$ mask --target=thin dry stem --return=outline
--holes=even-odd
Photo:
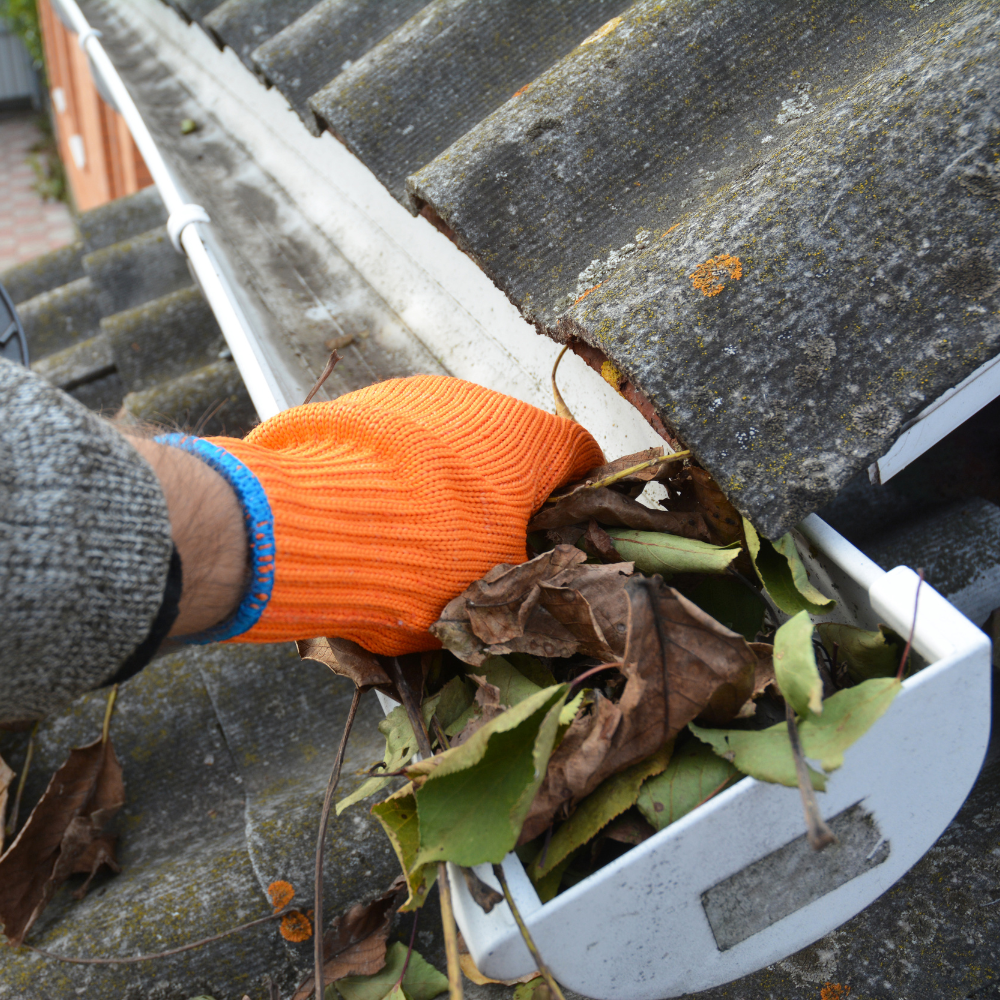
[[[102,743],[108,743],[111,718],[116,702],[118,691],[118,684],[114,684],[109,692],[102,729]]]
[[[544,961],[511,895],[502,865],[493,863],[493,871],[499,882],[509,907],[529,951],[536,962],[538,970],[552,994],[556,1000],[565,1000],[560,988]]]
[[[551,379],[552,389],[554,398],[556,415],[560,416],[575,422],[575,419],[566,404],[557,386],[556,375],[559,364],[569,348],[568,344],[562,348],[557,357],[552,370]]]
[[[12,838],[16,830],[18,821],[21,802],[34,751],[35,741],[40,724],[40,720],[35,722],[30,734],[25,758],[11,810],[10,816],[5,831],[7,837]]]
[[[338,784],[347,745],[361,697],[361,690],[356,685],[351,705],[326,791],[321,815],[317,840],[315,864],[314,911],[314,978],[317,999],[324,997],[323,910],[323,866],[325,839],[335,791]]]
[[[463,1000],[462,976],[460,963],[456,924],[453,911],[450,886],[446,862],[438,862],[438,882],[442,921],[445,941],[449,987],[449,1000]]]
[[[902,655],[896,679],[901,682],[903,678],[907,661],[910,655],[917,617],[920,590],[924,580],[924,568],[918,569],[918,582],[915,594],[914,611],[909,634],[907,642]]]
[[[807,834],[810,845],[815,851],[820,851],[831,844],[836,843],[837,839],[821,815],[815,795],[799,737],[794,710],[786,701],[786,719],[807,828]]]
[[[165,951],[126,958],[95,958],[85,959],[64,956],[26,944],[22,946],[29,950],[49,958],[70,964],[87,965],[114,965],[133,964],[161,959],[199,948],[266,922],[281,918],[296,909],[294,903],[267,916],[243,924],[218,934]]]
[[[344,359],[335,348],[331,353],[326,365],[323,371],[305,398],[302,405],[309,404],[319,390],[335,369],[337,363]]]
[[[687,458],[691,456],[690,450],[685,450],[656,457],[603,478],[594,482],[582,484],[568,493],[557,496],[550,496],[546,502],[551,503],[557,502],[586,490],[593,490],[608,486],[638,472],[652,467],[670,462]]]

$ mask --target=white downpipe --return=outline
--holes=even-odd
[[[186,254],[204,295],[218,322],[259,416],[263,420],[286,408],[289,404],[263,359],[262,349],[235,296],[227,279],[216,265],[197,227],[210,221],[204,209],[186,201],[132,98],[100,42],[100,32],[91,27],[75,0],[56,0],[57,8],[70,28],[78,35],[80,45],[123,117],[151,175],[168,213],[168,230],[175,247]]]

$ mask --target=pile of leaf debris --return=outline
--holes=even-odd
[[[421,907],[445,860],[465,868],[475,898],[490,907],[489,890],[468,871],[474,865],[499,862],[515,849],[544,902],[746,776],[801,788],[810,840],[818,849],[833,839],[816,808],[813,791],[825,789],[825,775],[842,764],[844,751],[883,714],[899,690],[907,651],[899,635],[810,619],[830,613],[835,604],[813,586],[791,533],[773,542],[758,536],[703,470],[657,451],[620,459],[559,492],[529,524],[529,561],[496,567],[447,605],[432,631],[445,647],[439,652],[388,661],[336,639],[300,642],[300,654],[326,663],[363,686],[380,686],[403,701],[379,725],[386,738],[385,759],[373,765],[370,779],[336,807],[338,812],[405,782],[372,806],[400,860],[408,894],[401,913]],[[663,486],[659,509],[638,502],[636,496],[654,479]]]

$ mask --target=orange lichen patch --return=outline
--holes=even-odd
[[[667,235],[679,226],[682,223],[676,223],[663,233],[662,235],[665,236]]]
[[[623,17],[620,15],[613,18],[607,22],[596,31],[581,42],[581,47],[597,41],[612,33],[615,29],[622,21]]]
[[[313,932],[311,923],[307,916],[298,911],[293,911],[282,918],[280,926],[280,933],[286,940],[297,943],[303,942],[311,938]]]
[[[603,281],[593,286],[592,286],[585,291],[574,301],[574,305],[578,303],[588,296],[591,292],[601,287],[604,283]]]
[[[295,892],[293,886],[285,880],[278,880],[270,884],[267,889],[268,895],[275,912],[284,908],[290,904],[294,898]]]
[[[531,86],[531,82],[523,86],[513,94],[511,99],[515,98],[527,92]]]
[[[722,291],[728,280],[739,280],[742,275],[742,265],[739,258],[728,254],[722,254],[711,258],[699,265],[689,277],[692,281],[694,288],[700,290],[704,295],[709,297],[717,295]]]
[[[821,1000],[846,1000],[847,997],[851,990],[850,986],[844,986],[838,983],[827,982],[821,990]]]
[[[624,374],[608,359],[601,364],[601,375],[615,390],[620,392],[620,385]]]

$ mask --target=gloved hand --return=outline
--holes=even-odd
[[[252,582],[235,616],[189,641],[268,642],[326,636],[346,637],[375,653],[397,655],[440,647],[427,631],[447,602],[498,563],[524,562],[527,521],[553,489],[605,461],[599,447],[585,428],[514,399],[452,377],[416,376],[380,383],[330,401],[291,408],[262,423],[243,440],[172,435],[158,439],[196,453],[229,479],[245,511],[252,550]]]

